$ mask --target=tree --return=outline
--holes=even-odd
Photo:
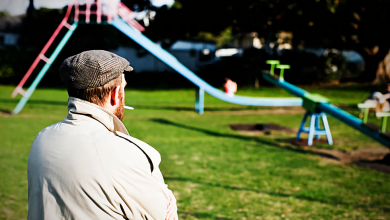
[[[27,10],[27,15],[30,16],[32,15],[35,10],[34,4],[34,0],[29,0],[29,6]]]
[[[172,8],[162,7],[158,9],[155,19],[148,28],[146,34],[154,40],[170,39],[173,41],[179,39],[193,39],[198,37],[199,33],[206,32],[218,36],[225,30],[231,30],[232,34],[256,32],[266,40],[273,41],[279,31],[291,31],[294,37],[292,42],[294,47],[314,47],[333,48],[356,51],[364,57],[366,64],[366,70],[359,80],[368,82],[374,79],[378,62],[384,58],[390,47],[387,27],[390,22],[390,15],[387,10],[390,6],[390,1],[376,0],[293,0],[289,1],[271,0],[242,0],[238,1],[230,0],[218,1],[196,0],[176,0]]]

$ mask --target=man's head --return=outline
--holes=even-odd
[[[92,51],[86,51],[65,59],[60,68],[60,75],[62,80],[67,86],[69,96],[82,99],[98,105],[108,110],[117,116],[121,120],[123,120],[124,100],[124,88],[126,84],[123,72],[132,71],[133,68],[129,65],[130,63],[125,59],[110,52],[99,50],[94,50]]]

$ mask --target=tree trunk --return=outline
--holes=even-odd
[[[29,2],[29,6],[27,10],[27,15],[30,16],[32,15],[35,10],[34,4],[34,0],[29,0],[30,4]]]
[[[385,84],[390,83],[390,49],[388,53],[385,57],[378,65],[378,66],[375,80],[371,83],[376,84]]]

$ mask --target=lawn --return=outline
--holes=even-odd
[[[148,143],[161,153],[162,159],[160,166],[166,182],[175,194],[178,201],[179,215],[181,219],[390,219],[390,175],[369,169],[325,159],[308,151],[293,146],[284,140],[293,138],[295,134],[273,131],[271,135],[246,135],[230,129],[228,125],[236,123],[275,123],[297,130],[303,116],[299,108],[285,108],[285,114],[273,114],[272,110],[281,109],[232,105],[206,95],[205,100],[205,113],[200,115],[193,111],[195,90],[133,90],[129,88],[126,92],[126,104],[135,107],[135,111],[126,111],[124,122],[131,135]],[[30,146],[36,134],[45,127],[61,120],[67,115],[67,94],[65,90],[57,89],[38,89],[20,114],[13,116],[4,113],[14,108],[19,100],[9,98],[14,88],[10,86],[0,86],[0,187],[0,219],[27,219],[27,162]],[[322,148],[331,148],[347,151],[359,148],[382,147],[379,144],[333,118],[328,117],[335,145],[329,146],[323,144],[315,147]],[[368,96],[368,89],[364,87],[341,87],[315,88],[307,87],[308,91],[322,94],[354,115],[360,113],[354,106]],[[273,97],[292,97],[281,89],[271,88],[239,90],[238,95]],[[371,116],[370,121],[380,122]]]

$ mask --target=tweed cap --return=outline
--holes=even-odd
[[[110,81],[118,77],[126,71],[132,71],[133,69],[130,64],[127,60],[113,53],[107,51],[101,50],[91,50],[89,51],[85,51],[76,55],[70,57],[64,60],[59,70],[61,79],[67,86],[68,88],[83,89],[93,88],[102,86],[106,84]]]

